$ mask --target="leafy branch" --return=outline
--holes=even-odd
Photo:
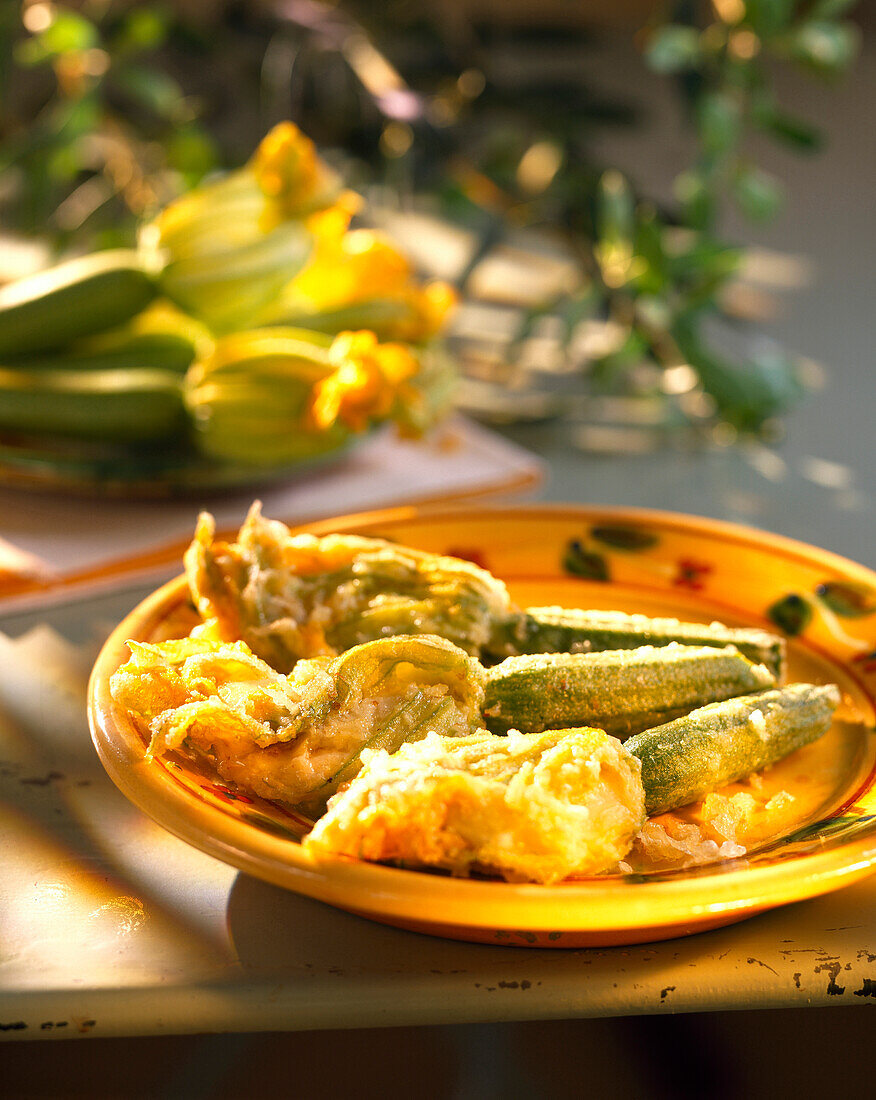
[[[732,304],[746,255],[744,247],[723,239],[724,216],[732,206],[757,222],[777,215],[786,186],[756,162],[751,139],[765,137],[806,153],[821,147],[818,130],[779,101],[773,74],[784,65],[830,80],[849,68],[858,47],[858,30],[847,18],[855,0],[673,0],[667,17],[641,30],[645,64],[674,83],[696,144],[693,156],[676,177],[671,205],[664,209],[616,171],[594,161],[592,136],[597,127],[629,124],[637,106],[611,101],[589,86],[586,75],[513,62],[538,60],[542,47],[571,42],[566,30],[445,24],[440,9],[400,0],[379,4],[282,4],[272,11],[246,4],[212,10],[211,22],[193,31],[161,4],[118,5],[109,0],[7,6],[0,17],[0,153],[5,221],[25,231],[49,233],[57,245],[117,243],[131,236],[136,220],[216,167],[234,162],[204,99],[189,88],[192,72],[218,68],[230,36],[250,52],[234,79],[234,116],[267,125],[290,114],[321,144],[343,149],[362,189],[375,180],[402,197],[430,195],[446,218],[472,228],[479,242],[459,280],[463,293],[472,289],[480,260],[521,228],[560,237],[577,276],[547,301],[520,306],[518,332],[505,353],[512,357],[546,317],[562,331],[566,374],[583,394],[644,394],[661,404],[668,424],[723,425],[737,432],[764,432],[805,391],[803,361],[788,351],[750,339]],[[605,336],[582,352],[579,333],[595,320]]]
[[[742,354],[725,350],[722,329],[732,317],[729,294],[739,277],[746,252],[722,239],[719,228],[725,208],[732,202],[752,220],[766,221],[777,213],[785,196],[782,183],[757,164],[749,150],[750,137],[760,133],[804,152],[818,149],[821,136],[807,121],[787,112],[775,96],[772,73],[776,64],[792,64],[820,77],[836,77],[849,67],[858,46],[857,28],[843,19],[851,0],[821,0],[807,5],[788,0],[714,0],[708,11],[687,2],[676,3],[670,21],[646,29],[645,60],[654,71],[675,78],[697,142],[692,163],[674,180],[675,208],[661,211],[616,170],[598,172],[582,158],[578,134],[569,127],[571,112],[557,111],[540,135],[522,127],[527,146],[512,172],[495,170],[486,158],[482,171],[503,188],[503,200],[489,204],[498,218],[502,206],[514,212],[514,225],[562,227],[568,250],[579,266],[580,283],[573,291],[525,312],[513,346],[519,347],[546,313],[559,320],[570,343],[577,322],[591,316],[611,322],[612,346],[581,361],[585,388],[592,393],[621,393],[649,391],[665,402],[667,420],[685,418],[698,424],[721,423],[736,432],[762,433],[806,390],[802,359],[765,341]],[[542,142],[547,151],[541,159],[555,166],[537,187],[522,186],[524,164]],[[522,100],[510,106],[525,112]]]

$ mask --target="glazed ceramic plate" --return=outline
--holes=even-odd
[[[778,826],[740,858],[691,869],[579,879],[548,887],[464,879],[306,853],[299,842],[309,823],[277,805],[244,795],[180,756],[146,762],[143,739],[131,722],[113,706],[108,678],[127,657],[126,639],[151,640],[186,633],[194,620],[182,577],[143,602],[112,634],[96,663],[90,689],[90,718],[96,747],[111,778],[132,801],[178,837],[254,876],[378,921],[439,935],[483,942],[566,947],[644,942],[701,931],[841,887],[871,872],[876,864],[876,737],[873,733],[876,686],[876,574],[846,560],[799,543],[723,523],[656,512],[560,507],[462,511],[401,509],[310,525],[314,532],[353,531],[474,560],[505,580],[521,605],[557,604],[673,615],[683,619],[765,627],[789,638],[789,679],[839,683],[844,698],[831,731],[766,772],[766,784],[794,795]]]

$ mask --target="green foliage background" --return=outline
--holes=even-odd
[[[667,399],[667,418],[704,418],[742,432],[764,432],[804,389],[798,357],[779,348],[729,357],[712,335],[715,323],[726,318],[725,293],[738,273],[745,249],[722,238],[723,213],[731,203],[754,221],[770,220],[781,207],[787,183],[766,173],[750,152],[756,134],[812,154],[820,148],[820,134],[777,99],[772,78],[777,65],[793,65],[829,82],[849,68],[859,43],[850,0],[677,0],[639,32],[644,64],[673,83],[696,149],[690,163],[679,166],[672,209],[660,208],[611,167],[595,163],[589,145],[594,126],[628,124],[632,105],[607,102],[581,75],[503,82],[491,78],[490,51],[515,39],[531,51],[569,28],[472,24],[461,30],[424,5],[398,0],[384,4],[219,4],[187,10],[169,3],[34,2],[0,8],[0,216],[5,229],[48,237],[57,251],[132,242],[138,221],[215,169],[241,163],[273,121],[290,116],[321,144],[339,150],[354,181],[431,197],[443,216],[475,230],[480,246],[459,281],[463,295],[476,261],[513,230],[547,228],[562,234],[581,271],[571,291],[522,311],[514,351],[546,315],[559,320],[569,340],[586,319],[610,320],[620,336],[610,349],[580,365],[580,388],[589,393],[626,393],[640,385],[637,367],[649,363],[655,393],[668,370],[690,369],[706,402],[695,415]],[[546,166],[534,181],[523,165],[535,146]]]

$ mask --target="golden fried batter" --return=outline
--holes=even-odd
[[[645,819],[640,763],[615,739],[596,729],[585,728],[530,734],[510,732],[506,738],[479,732],[459,739],[432,735],[391,755],[383,751],[363,754],[364,767],[346,790],[336,795],[303,844],[314,853],[331,852],[368,860],[395,862],[410,867],[436,867],[464,876],[474,869],[497,873],[509,881],[556,882],[572,875],[596,874],[613,866],[624,856]]]
[[[477,662],[443,639],[427,636],[412,638],[386,638],[359,646],[338,657],[300,661],[289,677],[277,672],[240,643],[227,644],[196,637],[154,644],[129,643],[133,657],[111,677],[111,694],[150,734],[150,755],[175,749],[211,760],[222,777],[257,795],[319,810],[338,785],[357,774],[361,749],[367,745],[395,750],[401,743],[437,731],[447,735],[466,734],[481,725],[481,670]]]
[[[440,635],[475,656],[490,637],[493,621],[509,612],[510,599],[504,584],[472,563],[399,546],[383,540],[349,535],[292,535],[284,524],[264,518],[255,504],[233,543],[215,539],[212,517],[203,513],[185,559],[186,572],[196,605],[204,620],[215,620],[221,636],[228,641],[240,639],[275,668],[288,672],[298,659],[325,654],[334,655],[369,640],[396,635]]]

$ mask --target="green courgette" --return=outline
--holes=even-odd
[[[694,647],[672,643],[666,646],[576,654],[544,654],[510,657],[487,671],[485,682],[485,713],[488,727],[496,733],[515,728],[525,733],[570,726],[595,726],[614,736],[624,737],[675,718],[709,702],[775,686],[774,677],[765,666],[752,663],[733,648]]]
[[[187,430],[179,375],[173,372],[147,369],[81,371],[0,370],[0,431],[31,436],[134,443],[178,437]]]
[[[762,630],[745,628],[731,628],[717,622],[708,624],[683,622],[673,618],[651,618],[645,615],[608,611],[568,609],[560,607],[536,607],[498,623],[488,648],[492,655],[498,657],[538,653],[565,652],[590,652],[664,645],[675,642],[687,645],[722,647],[733,645],[749,660],[766,665],[778,679],[782,674],[785,652],[784,638]]]
[[[181,335],[172,333],[144,333],[132,335],[110,348],[93,349],[75,345],[65,349],[22,356],[8,356],[0,365],[1,369],[44,371],[68,371],[77,372],[137,369],[168,370],[183,376],[197,354],[193,342]]]
[[[671,722],[640,732],[627,740],[624,747],[641,761],[647,813],[655,814],[687,805],[722,786],[738,780],[773,763],[825,733],[840,702],[839,689],[834,685],[819,686],[796,682],[781,688],[711,703]]]
[[[0,356],[4,357],[62,348],[75,339],[102,332],[124,323],[144,309],[157,294],[156,282],[134,250],[113,250],[83,256],[15,281],[0,288]]]

